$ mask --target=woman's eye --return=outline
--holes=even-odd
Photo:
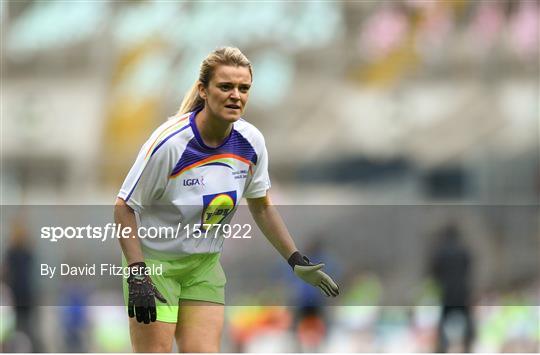
[[[224,91],[227,91],[231,89],[232,87],[229,85],[224,85],[220,86],[220,89]]]
[[[247,93],[249,91],[249,87],[240,87],[240,91],[243,93]]]

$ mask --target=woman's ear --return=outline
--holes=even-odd
[[[206,89],[203,84],[199,81],[197,86],[199,95],[203,100],[206,100]]]

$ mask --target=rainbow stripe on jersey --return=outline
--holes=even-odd
[[[205,145],[201,138],[195,123],[195,114],[191,114],[190,123],[194,136],[188,143],[181,157],[173,169],[169,177],[175,178],[190,170],[200,167],[207,166],[224,166],[233,169],[233,165],[238,162],[246,164],[251,174],[252,169],[257,163],[257,155],[253,147],[246,138],[233,128],[230,134],[222,145],[216,148],[212,148]]]

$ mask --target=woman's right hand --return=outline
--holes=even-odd
[[[166,300],[153,283],[150,277],[147,273],[148,269],[144,262],[137,262],[128,266],[129,270],[129,276],[127,280],[129,293],[128,304],[128,314],[130,318],[136,317],[136,318],[139,323],[143,322],[146,324],[156,321],[157,315],[155,297],[162,303],[166,303]]]

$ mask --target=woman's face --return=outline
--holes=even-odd
[[[247,103],[251,84],[251,76],[248,68],[240,66],[229,66],[221,65],[216,68],[207,88],[199,83],[199,94],[205,101],[206,108],[211,115],[229,122],[236,122],[241,116]]]

